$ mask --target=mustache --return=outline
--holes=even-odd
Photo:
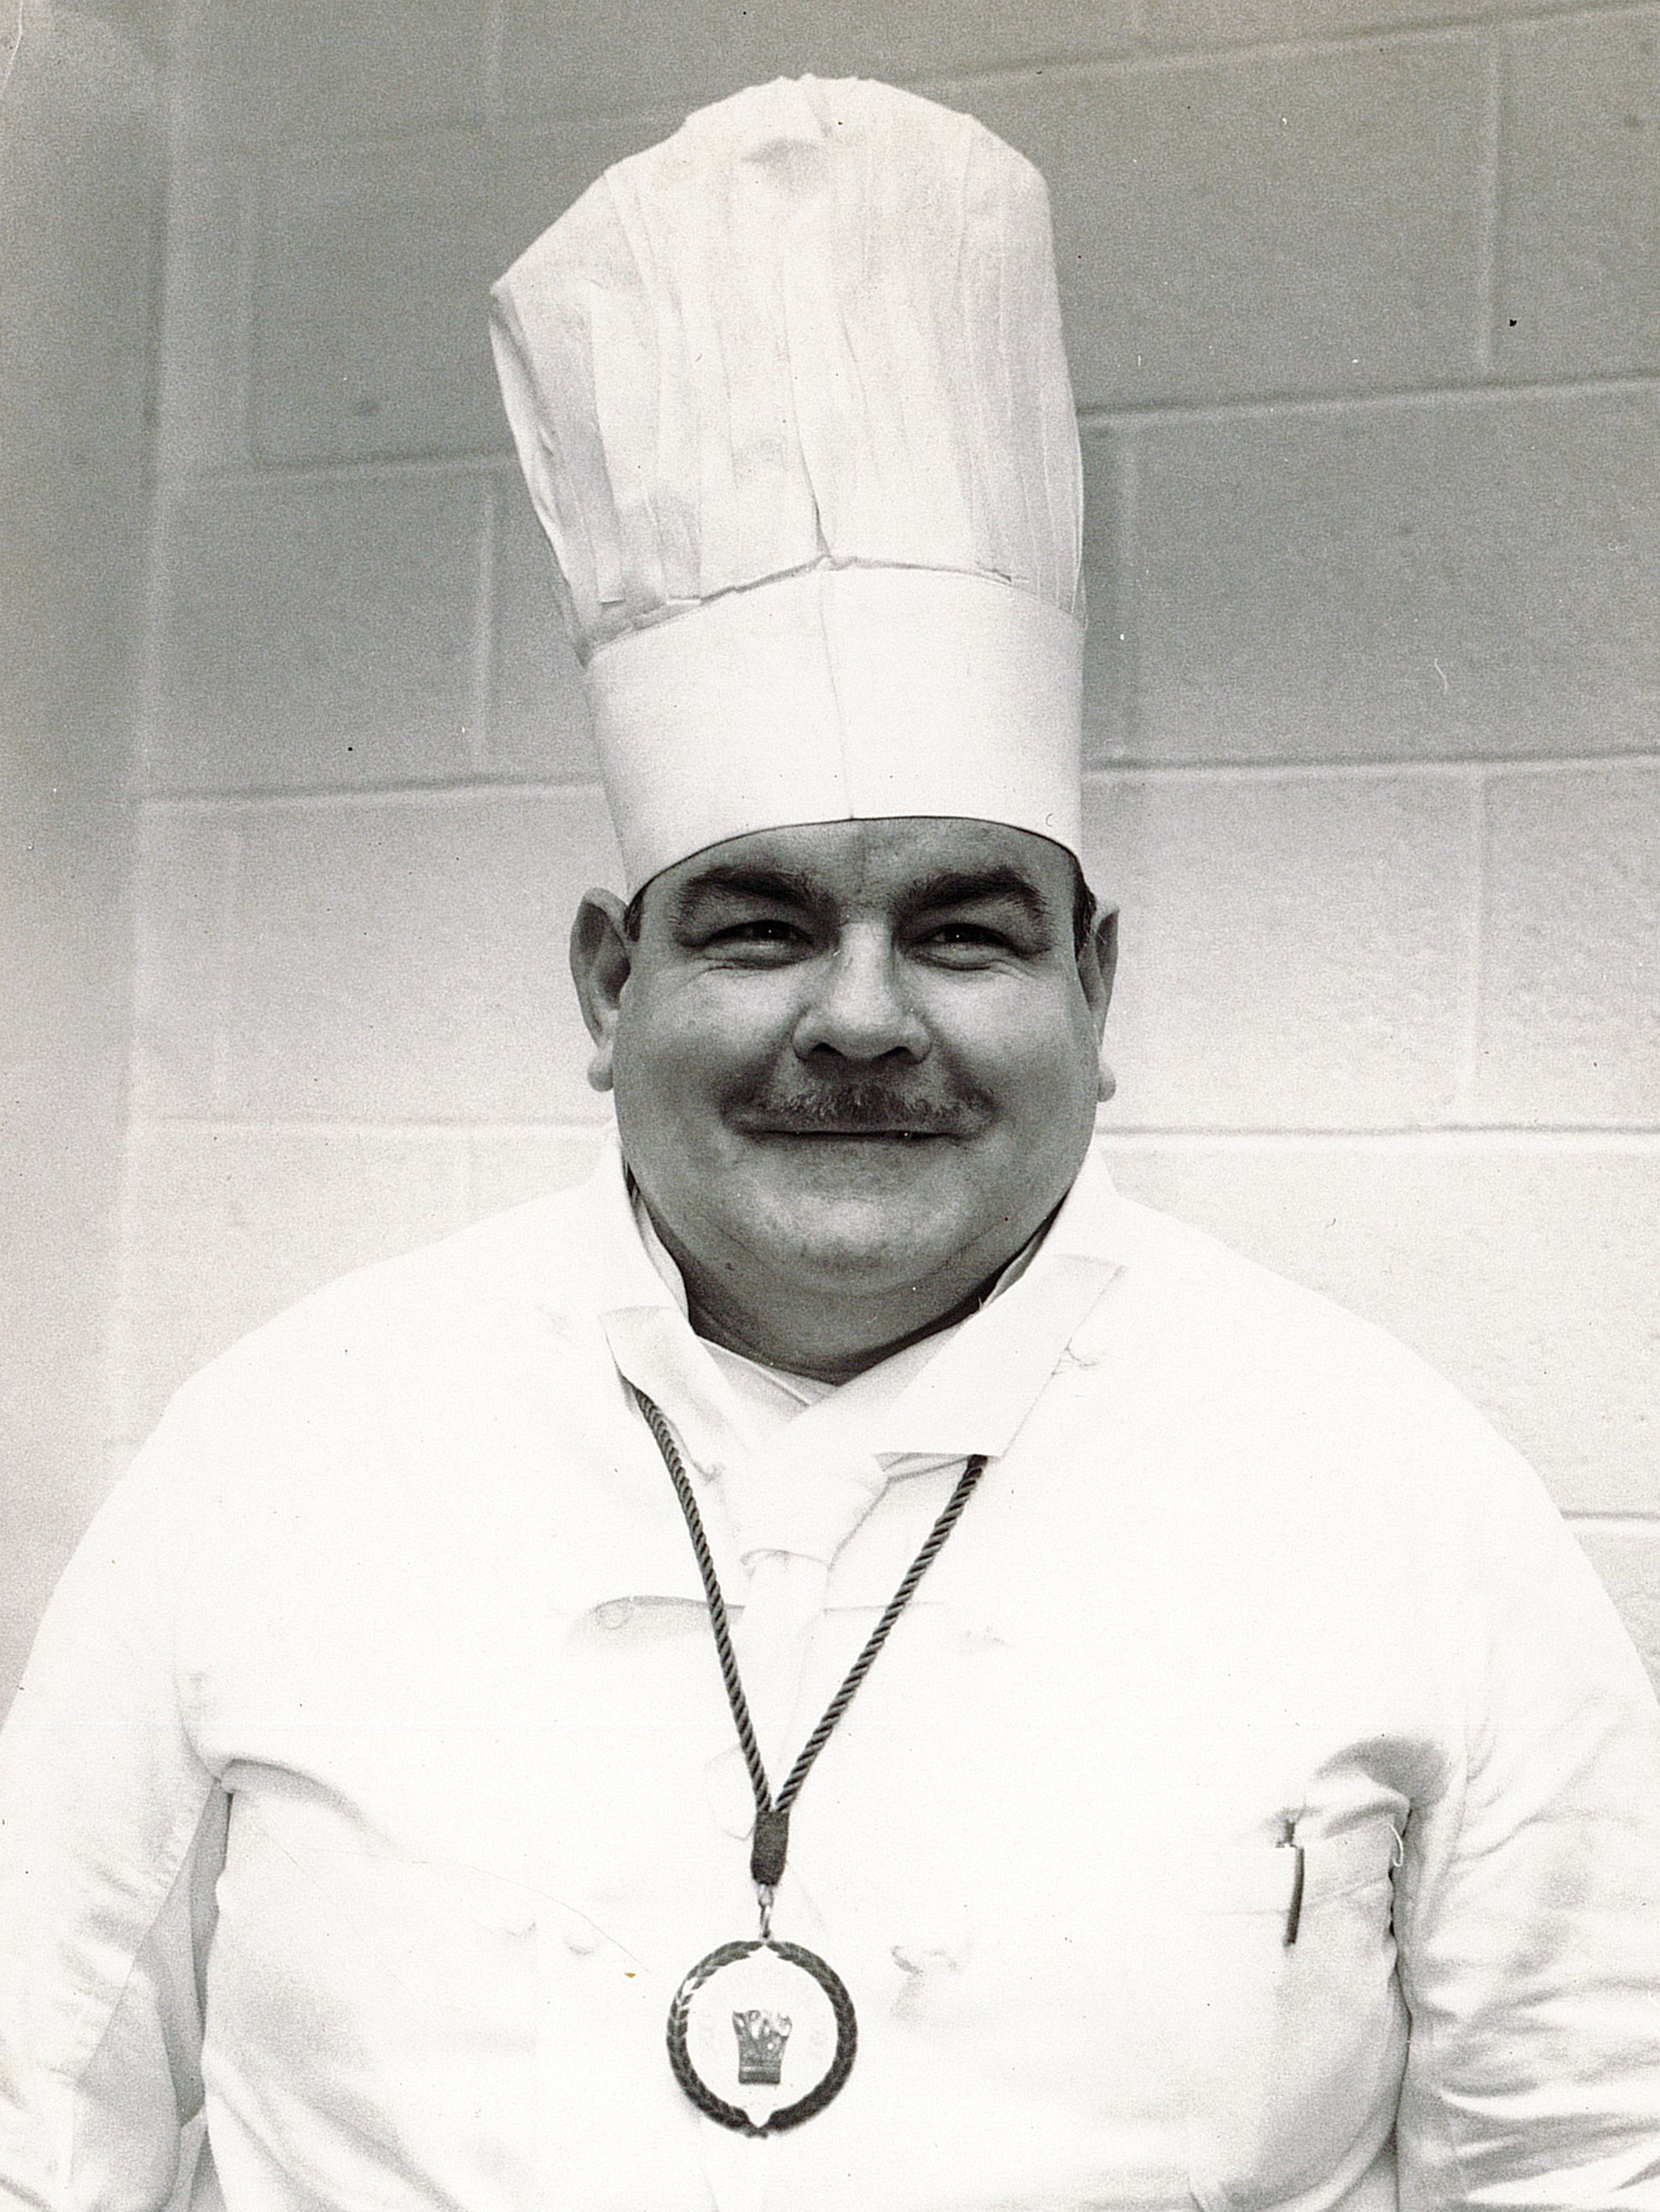
[[[765,1082],[742,1088],[727,1099],[728,1113],[739,1127],[756,1133],[808,1135],[908,1135],[963,1137],[977,1133],[990,1116],[993,1103],[988,1094],[971,1085],[953,1083],[945,1090],[914,1091],[888,1082],[863,1078],[802,1087]]]

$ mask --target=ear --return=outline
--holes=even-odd
[[[1098,1044],[1102,1038],[1115,981],[1118,946],[1118,910],[1112,907],[1100,915],[1079,960],[1079,973],[1092,1018]],[[1098,1069],[1098,1099],[1103,1102],[1111,1099],[1116,1087],[1115,1073],[1102,1061]]]
[[[584,1021],[595,1046],[587,1079],[597,1091],[611,1089],[615,1040],[623,991],[632,969],[634,951],[624,927],[624,904],[615,894],[601,890],[589,890],[582,898],[571,931],[569,963]]]
[[[1091,1014],[1098,1041],[1103,1032],[1115,981],[1118,944],[1118,909],[1110,907],[1098,915],[1089,939],[1079,954],[1078,963],[1081,984]]]

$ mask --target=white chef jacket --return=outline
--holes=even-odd
[[[859,2008],[860,2055],[838,2100],[787,2136],[719,2144],[671,2077],[662,2022],[679,1978],[714,1945],[754,1931],[740,1771],[682,1515],[617,1366],[661,1401],[694,1467],[723,1584],[741,1607],[748,1583],[721,1462],[732,1409],[637,1237],[614,1151],[589,1184],[333,1285],[257,1334],[186,1387],[94,1524],[52,1607],[5,1739],[1,1789],[0,2203],[66,2212],[154,2212],[173,2183],[180,2118],[204,2098],[210,2143],[192,2202],[234,2212],[1072,2212],[1089,2209],[1660,2209],[1660,1756],[1653,1700],[1607,1601],[1532,1476],[1456,1395],[1387,1338],[1083,1174],[1025,1277],[917,1364],[841,1468],[873,1494],[830,1563],[797,1702],[816,1713],[898,1580],[967,1453],[991,1455],[981,1488],[812,1775],[796,1809],[775,1927],[831,1961]],[[1301,1922],[1286,1941],[1299,1845]]]

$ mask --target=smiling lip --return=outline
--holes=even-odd
[[[740,1122],[738,1126],[746,1135],[795,1139],[875,1141],[917,1141],[924,1139],[958,1139],[971,1133],[964,1129],[933,1125],[923,1127],[904,1124],[873,1126],[866,1124],[849,1125]]]
[[[758,1138],[811,1140],[912,1142],[931,1139],[962,1140],[977,1134],[983,1125],[976,1117],[943,1111],[889,1118],[863,1115],[840,1116],[813,1114],[797,1115],[740,1114],[734,1117],[734,1125],[742,1134]]]

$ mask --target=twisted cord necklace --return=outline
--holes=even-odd
[[[882,1650],[894,1626],[957,1524],[988,1464],[985,1455],[972,1455],[917,1553],[777,1791],[772,1794],[733,1649],[727,1609],[690,1477],[662,1412],[643,1390],[629,1386],[660,1450],[684,1517],[704,1590],[724,1687],[756,1804],[750,1867],[761,1911],[758,1938],[719,1947],[686,1975],[669,2010],[670,2059],[683,2090],[708,2116],[748,2136],[774,2135],[822,2111],[844,2084],[856,2050],[856,2026],[851,1998],[833,1970],[811,1950],[772,1937],[772,1911],[787,1852],[790,1815],[811,1770]],[[807,2034],[794,2055],[786,2052],[799,2023],[778,2000],[800,2007],[784,1985],[792,1974],[808,2001],[808,2029],[826,2007],[832,2033]],[[741,2001],[730,2016],[737,2046],[735,2073],[725,2039],[713,2032],[728,1995]],[[721,1997],[707,2005],[698,2002],[719,1976],[724,1978]]]

